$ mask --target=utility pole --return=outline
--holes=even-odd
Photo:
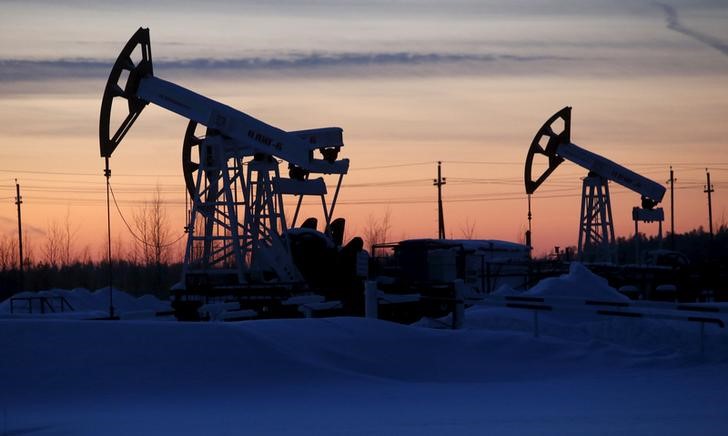
[[[434,179],[433,185],[437,186],[438,194],[438,239],[445,239],[445,234],[444,217],[442,199],[442,185],[446,185],[446,179],[441,177],[441,161],[438,161],[437,174],[437,179]]]
[[[16,178],[15,180],[16,184],[16,194],[15,203],[17,206],[18,228],[18,236],[19,258],[19,285],[21,291],[24,287],[24,267],[23,248],[22,227],[21,210],[22,198],[20,194],[20,186]]]
[[[672,166],[670,166],[670,177],[667,182],[670,186],[670,198],[671,220],[671,235],[670,239],[671,243],[671,249],[674,250],[675,248],[675,223],[674,200],[674,185],[676,181],[673,170]]]
[[[710,180],[710,174],[707,168],[706,170],[707,183],[703,192],[707,193],[708,203],[709,231],[712,239],[713,235],[712,211],[712,199],[711,195],[714,190],[713,186]]]

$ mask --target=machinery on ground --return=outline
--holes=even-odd
[[[373,244],[371,270],[381,293],[380,318],[395,321],[411,323],[423,317],[440,318],[454,311],[454,301],[460,298],[480,298],[503,287],[511,289],[523,290],[528,286],[531,269],[530,247],[522,244],[497,240],[433,239],[410,239],[392,243]],[[456,283],[460,283],[458,296],[455,292]]]
[[[239,310],[255,311],[258,316],[281,316],[273,313],[292,298],[311,297],[300,301],[324,303],[323,298],[336,299],[339,304],[324,304],[319,307],[329,308],[347,306],[346,292],[360,281],[363,249],[361,238],[355,238],[343,246],[345,220],[332,218],[344,174],[348,172],[349,160],[339,158],[340,149],[344,146],[342,128],[333,127],[287,132],[267,124],[233,108],[154,76],[149,31],[140,27],[123,48],[112,69],[103,95],[100,120],[100,153],[105,159],[107,181],[110,176],[109,159],[147,104],[152,103],[190,120],[182,146],[182,159],[185,184],[192,204],[186,229],[188,233],[181,283],[173,289],[178,318],[194,319],[200,306],[212,302],[239,303]],[[296,223],[305,195],[321,198],[324,224],[319,232],[316,218],[309,218],[297,229]],[[298,196],[294,217],[290,222],[286,219],[283,197]],[[117,128],[112,128],[112,106],[125,105],[128,110]],[[327,204],[327,187],[322,175],[338,176],[333,197]],[[288,163],[289,177],[280,176],[279,161]],[[292,303],[287,305],[295,310],[301,305]]]
[[[578,146],[571,142],[571,107],[565,107],[550,117],[538,131],[530,145],[526,159],[524,176],[526,192],[529,197],[529,229],[527,245],[531,245],[530,240],[530,197],[549,176],[564,160],[568,160],[588,170],[588,174],[583,180],[578,249],[578,255],[581,260],[613,262],[615,257],[613,246],[615,239],[608,182],[613,181],[641,195],[641,207],[633,207],[633,217],[636,229],[638,222],[657,222],[661,224],[664,219],[663,208],[656,208],[666,192],[665,187],[614,162]],[[534,158],[537,154],[547,156],[549,165],[542,174],[535,179],[532,177]]]

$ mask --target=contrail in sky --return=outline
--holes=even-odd
[[[684,26],[679,20],[678,14],[672,6],[662,3],[656,2],[655,4],[661,7],[664,11],[666,15],[666,26],[670,29],[690,37],[702,43],[718,50],[725,55],[728,55],[728,44],[713,37],[691,29]]]

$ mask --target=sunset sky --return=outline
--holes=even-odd
[[[704,168],[709,168],[715,190],[713,201],[714,224],[728,221],[728,5],[723,1],[473,1],[397,0],[365,1],[160,1],[2,1],[0,19],[0,235],[16,234],[15,177],[22,185],[24,226],[34,244],[41,244],[48,225],[68,219],[78,231],[78,250],[87,245],[97,254],[105,242],[105,183],[98,142],[99,107],[107,75],[119,51],[139,26],[150,28],[156,75],[231,106],[287,131],[335,125],[344,128],[343,156],[352,159],[335,215],[348,218],[348,235],[360,234],[369,219],[391,212],[393,239],[437,236],[436,190],[432,185],[438,159],[443,162],[446,233],[458,238],[474,222],[476,238],[520,241],[527,224],[523,166],[529,144],[541,124],[562,106],[573,106],[572,141],[664,184],[672,164],[676,173],[676,231],[708,226]],[[182,233],[185,195],[180,162],[181,143],[187,120],[160,108],[149,106],[111,159],[112,181],[123,214],[128,217],[160,187],[166,199],[175,237]],[[537,254],[577,243],[582,167],[564,163],[533,197],[533,240]],[[615,226],[618,235],[632,234],[631,208],[639,204],[639,195],[612,185]],[[116,211],[112,221],[114,238],[129,239]],[[657,225],[641,225],[646,234],[656,234]],[[669,227],[669,193],[663,202]]]

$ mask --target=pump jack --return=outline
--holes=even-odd
[[[532,140],[526,159],[524,177],[526,193],[530,196],[564,160],[568,160],[588,170],[587,176],[583,179],[578,250],[579,259],[586,260],[615,261],[614,248],[615,239],[608,182],[613,181],[641,195],[641,207],[633,207],[633,219],[637,221],[662,223],[664,216],[663,209],[655,207],[662,199],[666,191],[665,187],[612,161],[578,146],[571,142],[571,107],[565,107],[549,118],[538,131]],[[544,172],[534,180],[532,174],[534,157],[538,154],[548,157],[548,166]]]
[[[100,154],[107,162],[149,102],[190,120],[182,145],[183,176],[192,204],[181,282],[174,288],[177,307],[195,308],[213,299],[259,301],[281,300],[316,290],[311,285],[310,277],[323,275],[322,270],[334,270],[342,259],[335,254],[344,252],[348,269],[356,269],[350,260],[362,251],[361,238],[355,238],[343,248],[344,220],[333,220],[333,213],[344,175],[348,172],[349,160],[337,157],[343,144],[342,128],[332,127],[288,132],[263,122],[245,113],[154,76],[149,30],[141,27],[125,45],[113,66],[102,99],[100,122]],[[307,220],[301,229],[294,229],[304,194],[321,198],[324,219],[323,232],[316,231],[316,218]],[[311,244],[333,251],[334,265],[305,266],[295,260],[308,257],[300,251]],[[126,104],[129,111],[115,131],[110,124],[113,104]],[[295,215],[290,227],[284,212],[283,195],[298,196]],[[327,205],[327,187],[323,177],[312,178],[315,174],[339,176],[333,198]],[[288,163],[290,177],[281,177],[278,160]]]

